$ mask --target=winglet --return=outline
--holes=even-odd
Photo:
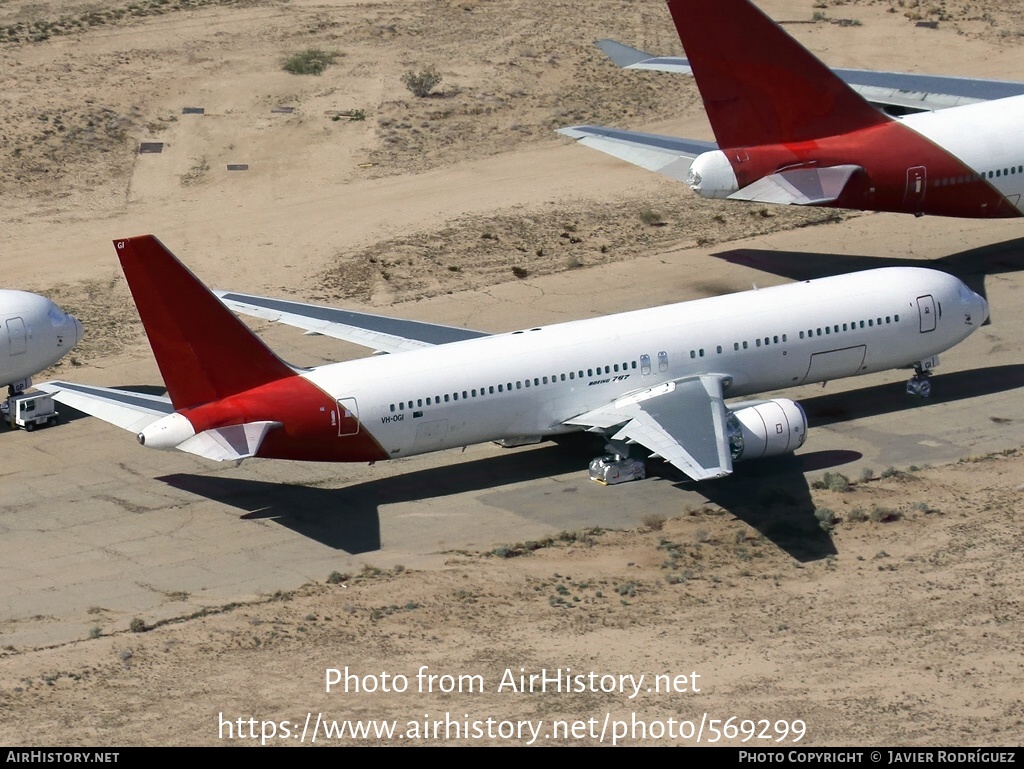
[[[707,114],[720,147],[729,148],[807,141],[884,123],[890,121],[748,0],[669,0],[668,5],[703,99]]]
[[[295,374],[294,370],[280,359],[151,234],[114,241],[115,247],[174,408],[179,410],[218,400]]]

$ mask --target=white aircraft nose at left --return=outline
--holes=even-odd
[[[17,391],[27,388],[31,383],[31,377],[57,362],[76,346],[83,336],[82,324],[73,316],[68,314],[46,297],[22,291],[0,290],[0,386],[7,385]]]
[[[71,314],[66,313],[53,303],[49,302],[49,307],[47,312],[51,325],[57,332],[55,340],[58,347],[63,347],[69,350],[76,346],[83,336],[83,328],[81,322]]]

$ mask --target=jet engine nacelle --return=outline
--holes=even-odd
[[[694,192],[705,198],[718,199],[726,198],[739,189],[738,182],[731,163],[725,153],[720,150],[714,150],[700,155],[692,161],[686,182]]]
[[[790,453],[802,446],[806,437],[807,425],[806,416],[800,404],[788,399],[773,400],[736,404],[730,408],[725,421],[733,461],[753,459]]]
[[[173,413],[146,426],[137,436],[138,442],[142,445],[150,448],[163,449],[174,449],[196,434],[193,425],[186,417],[179,413]]]

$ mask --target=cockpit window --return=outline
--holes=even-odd
[[[52,304],[48,310],[48,316],[52,325],[59,326],[63,324],[66,320],[66,315],[60,308]]]

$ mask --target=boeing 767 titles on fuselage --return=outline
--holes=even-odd
[[[1020,128],[1024,120],[1024,83],[856,70],[830,70],[748,0],[669,0],[668,6],[687,57],[657,57],[606,39],[598,44],[620,67],[693,74],[718,144],[595,126],[577,126],[559,130],[581,143],[683,182],[705,198],[979,218],[1019,217],[1024,209],[1024,142]],[[894,119],[872,104],[915,113]]]
[[[961,342],[988,318],[987,302],[954,276],[927,269],[904,267],[880,269],[506,333],[487,333],[229,292],[212,293],[152,235],[114,242],[168,392],[167,397],[61,382],[39,385],[63,402],[135,433],[148,448],[177,449],[219,461],[251,457],[340,462],[372,462],[490,441],[515,441],[586,430],[602,434],[621,453],[638,443],[697,480],[728,475],[735,461],[792,452],[804,443],[807,424],[802,408],[788,398],[726,404],[726,398],[902,367],[917,369],[910,385],[919,394],[928,394],[928,374],[938,354]],[[300,370],[281,361],[229,308],[365,345],[387,354]]]

